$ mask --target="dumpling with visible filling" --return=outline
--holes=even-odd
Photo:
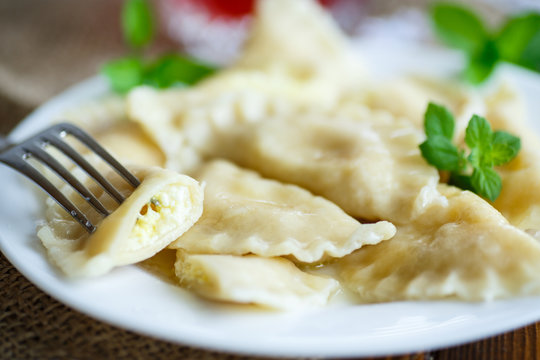
[[[93,212],[89,205],[76,194],[72,194],[71,198],[83,213],[91,215],[90,219],[98,228],[91,236],[52,199],[48,199],[48,207],[46,211],[46,223],[39,229],[38,234],[52,261],[69,277],[90,277],[105,274],[114,267],[139,262],[152,256],[164,248],[193,225],[202,213],[203,193],[202,187],[193,178],[170,171],[158,168],[147,168],[133,171],[143,182],[109,215],[100,222],[98,213]],[[94,183],[90,188],[107,208],[114,208],[113,200]],[[131,191],[124,182],[118,182],[118,186],[126,195]]]
[[[378,243],[392,237],[396,229],[390,222],[382,221],[372,224],[362,224],[331,202],[296,186],[283,184],[277,181],[262,178],[254,172],[242,169],[226,161],[215,161],[203,166],[195,176],[201,182],[205,184],[204,213],[194,226],[169,246],[173,248],[182,248],[192,253],[225,254],[241,255],[250,253],[267,257],[290,255],[302,262],[314,262],[323,260],[328,257],[341,257],[365,245]]]
[[[339,289],[339,284],[335,279],[309,274],[300,270],[291,262],[283,258],[267,258],[250,255],[246,256],[190,254],[180,249],[177,253],[177,260],[175,264],[175,272],[181,285],[200,296],[214,300],[245,304],[255,304],[278,309],[286,309],[303,308],[307,306],[321,306],[326,304],[331,296]]]
[[[440,190],[447,200],[446,204],[439,203],[427,209],[424,215],[409,224],[398,225],[395,237],[375,246],[367,246],[343,258],[337,260],[335,264],[336,274],[342,285],[357,294],[360,301],[369,302],[380,302],[406,300],[453,299],[471,301],[483,301],[514,296],[540,295],[540,243],[525,232],[511,225],[501,214],[485,201],[473,193],[441,185]]]

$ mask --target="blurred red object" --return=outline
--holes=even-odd
[[[183,3],[191,3],[191,4],[205,9],[211,17],[237,18],[252,14],[255,8],[256,0],[236,0],[232,1],[228,0],[172,0],[171,2],[177,4],[181,9]],[[327,6],[336,0],[318,0],[323,6]]]
[[[245,38],[256,4],[256,0],[160,0],[159,9],[161,21],[169,37],[178,43],[190,55],[215,64],[226,64],[233,60]],[[318,0],[324,6],[330,6],[338,0]]]
[[[233,1],[219,0],[205,0],[203,1],[191,1],[201,5],[205,7],[206,9],[212,16],[236,18],[245,16],[250,14],[253,12],[255,5],[255,0],[237,0]],[[174,0],[177,2],[186,1],[184,0]]]

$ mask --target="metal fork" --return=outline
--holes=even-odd
[[[51,146],[57,149],[69,158],[92,178],[113,198],[120,204],[126,199],[106,178],[77,151],[64,140],[66,135],[70,135],[78,140],[107,163],[135,189],[140,183],[139,179],[132,174],[113,157],[88,134],[73,124],[65,123],[59,123],[48,128],[18,144],[10,144],[3,140],[4,144],[0,144],[0,161],[16,170],[31,179],[52,197],[64,209],[90,233],[96,231],[96,226],[89,220],[87,216],[38,170],[28,161],[33,158],[53,171],[74,189],[96,210],[105,217],[110,213],[91,191],[86,187],[67,169],[54,157],[46,151],[47,146]]]

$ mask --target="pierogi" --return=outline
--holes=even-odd
[[[332,21],[330,15],[310,1],[275,0],[259,2],[257,15],[253,24],[253,29],[245,47],[235,63],[192,88],[157,91],[145,86],[133,91],[127,96],[127,107],[130,118],[139,123],[161,147],[167,158],[166,166],[180,171],[190,171],[203,161],[208,148],[218,136],[216,132],[231,128],[238,124],[263,121],[270,116],[281,116],[311,109],[330,109],[336,106],[344,94],[351,92],[362,84],[365,77],[365,71],[345,37]],[[275,18],[279,18],[279,26],[276,26]]]
[[[338,113],[315,117],[311,114],[289,118],[269,119],[263,122],[238,126],[215,143],[214,154],[231,160],[259,172],[264,176],[303,187],[334,202],[351,215],[362,219],[375,220],[385,219],[394,222],[405,222],[415,216],[416,204],[427,201],[426,194],[434,191],[440,177],[435,168],[429,166],[421,156],[418,146],[422,138],[421,132],[407,121],[396,119],[389,113],[367,110],[362,107],[347,107]]]
[[[339,283],[332,278],[312,275],[298,269],[293,263],[286,259],[277,257],[262,257],[250,255],[245,256],[189,254],[182,250],[178,250],[175,271],[181,284],[199,295],[210,299],[245,304],[255,304],[278,309],[291,309],[309,306],[318,306],[325,305],[331,296],[339,290]]]
[[[435,204],[428,208],[423,216],[405,225],[397,226],[397,233],[391,240],[375,246],[367,246],[339,260],[333,265],[337,270],[337,276],[344,286],[356,293],[361,301],[373,302],[402,300],[457,299],[472,301],[491,300],[519,294],[524,295],[538,294],[540,290],[540,279],[538,275],[540,268],[540,243],[525,232],[513,226],[495,209],[484,200],[469,192],[441,185],[439,188],[446,201]]]
[[[323,261],[328,257],[341,257],[365,245],[372,245],[391,238],[395,233],[395,228],[391,223],[384,221],[372,224],[362,224],[348,215],[333,203],[323,198],[313,195],[299,187],[261,178],[257,173],[241,169],[230,163],[223,161],[215,161],[207,164],[193,176],[205,185],[204,211],[201,218],[190,230],[169,246],[171,248],[181,248],[191,253],[244,255],[253,254],[266,257],[285,256],[289,255],[302,262],[310,263]]]
[[[96,196],[112,213],[104,219],[91,209],[90,205],[77,194],[72,193],[70,198],[82,212],[89,215],[89,220],[98,225],[96,231],[90,235],[77,223],[53,200],[47,199],[46,222],[39,230],[38,234],[51,259],[63,272],[72,277],[89,277],[103,275],[114,267],[139,262],[152,256],[163,249],[195,223],[202,213],[203,191],[201,187],[194,179],[168,170],[156,168],[133,169],[135,174],[143,181],[133,192],[126,183],[121,181],[114,185],[122,191],[127,198],[118,208],[113,199],[94,183],[86,184]]]

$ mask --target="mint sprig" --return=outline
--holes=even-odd
[[[118,59],[109,62],[104,65],[101,72],[107,77],[113,90],[121,94],[126,93],[133,88],[140,85],[147,85],[159,88],[168,88],[174,86],[190,86],[216,71],[215,67],[203,63],[194,59],[176,54],[166,54],[152,61],[146,61],[139,57],[132,56]]]
[[[165,54],[155,59],[146,59],[142,53],[142,49],[150,46],[155,34],[155,22],[153,12],[148,0],[126,0],[122,10],[121,25],[126,45],[130,48],[132,55],[110,61],[103,66],[101,71],[108,79],[112,89],[116,92],[123,94],[135,87],[143,84],[161,88],[167,88],[173,86],[190,86],[215,72],[218,69],[214,66],[189,57],[176,54]]]
[[[427,107],[424,118],[424,128],[427,139],[419,146],[423,157],[427,162],[440,170],[450,172],[449,183],[466,190],[470,190],[485,198],[494,201],[500,193],[502,186],[501,176],[495,171],[494,167],[502,165],[510,161],[516,157],[521,147],[521,143],[519,138],[504,131],[493,131],[488,121],[481,116],[473,115],[468,124],[465,134],[465,140],[468,150],[459,148],[452,142],[455,125],[454,116],[443,106],[431,103]]]
[[[462,5],[444,2],[435,4],[431,10],[431,16],[435,32],[443,42],[450,46],[461,50],[466,54],[468,62],[463,74],[465,79],[474,84],[482,83],[492,74],[498,63],[502,61],[509,62],[540,73],[540,14],[532,12],[521,14],[510,18],[498,29],[489,29],[478,15]]]

